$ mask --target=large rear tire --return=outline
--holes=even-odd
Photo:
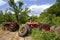
[[[21,37],[22,37],[26,36],[28,31],[27,27],[23,26],[21,26],[23,27],[19,29],[18,35]]]
[[[23,27],[21,29],[20,27],[18,34],[20,37],[24,37],[28,35],[30,31],[31,31],[29,26],[25,24],[21,26]]]

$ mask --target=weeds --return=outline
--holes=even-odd
[[[33,29],[32,32],[31,36],[35,39],[33,40],[60,40],[59,36],[58,36],[53,32],[49,32],[42,30],[44,31],[38,31],[37,29]]]

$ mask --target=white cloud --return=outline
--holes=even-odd
[[[38,1],[36,0],[28,0],[31,1]]]
[[[14,14],[14,12],[10,10],[8,10],[7,13],[10,12],[13,14]]]
[[[42,5],[32,5],[28,8],[32,11],[30,14],[30,15],[39,15],[39,13],[43,12],[43,11],[53,5],[51,4],[44,4]],[[33,14],[31,14],[31,13],[32,13]]]
[[[15,3],[19,1],[20,0],[14,0],[15,2]]]
[[[6,5],[6,2],[2,0],[0,0],[0,6],[4,5],[5,3]]]
[[[14,0],[16,4],[18,1],[22,1],[20,0]]]

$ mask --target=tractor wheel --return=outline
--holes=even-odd
[[[19,29],[18,35],[21,37],[23,37],[27,35],[28,31],[27,27],[25,26],[21,26],[23,27]]]
[[[30,27],[26,24],[23,25],[26,26],[28,30],[28,34],[31,34],[32,29],[30,28],[32,27]]]
[[[28,25],[25,24],[21,26],[23,27],[19,29],[18,35],[22,37],[27,36],[30,31],[30,29]]]

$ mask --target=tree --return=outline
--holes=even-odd
[[[0,22],[1,24],[4,20],[3,10],[2,12],[0,9]]]
[[[20,23],[24,23],[23,24],[27,22],[28,22],[28,18],[29,18],[28,12],[29,12],[31,11],[27,8],[25,8],[20,14]]]
[[[30,15],[30,20],[33,22],[38,22],[38,17],[33,15],[31,17]]]
[[[21,1],[18,2],[18,6],[14,1],[15,0],[9,0],[8,2],[11,8],[9,9],[11,9],[15,12],[16,20],[17,18],[17,23],[19,23],[19,14],[22,10],[22,8],[21,8],[23,4],[23,2]]]
[[[45,11],[41,13],[39,17],[39,22],[46,24],[54,25],[53,21],[56,16],[54,13],[53,15]]]
[[[46,24],[47,23],[47,24],[56,25],[60,24],[59,22],[60,18],[59,20],[60,16],[60,0],[56,0],[56,3],[54,4],[49,8],[45,11],[41,13],[39,19],[41,20],[39,21]],[[48,20],[49,21],[47,21],[47,20]]]
[[[56,3],[60,3],[60,0],[56,0]]]
[[[56,0],[56,3],[51,6],[51,7],[47,9],[47,12],[53,15],[54,14],[56,14],[56,16],[60,16],[60,0]]]
[[[39,22],[46,24],[50,24],[49,15],[49,13],[48,13],[44,11],[44,12],[41,13],[39,17]]]
[[[5,10],[5,14],[4,17],[5,21],[10,22],[12,21],[11,17],[12,13],[10,12],[7,11],[9,10]]]

